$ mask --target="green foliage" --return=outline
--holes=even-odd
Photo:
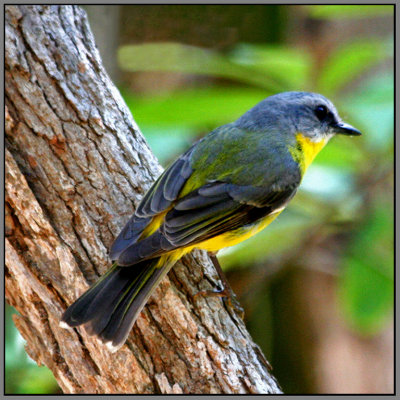
[[[343,268],[344,272],[339,284],[339,300],[350,325],[358,331],[364,334],[376,334],[389,317],[393,307],[393,291],[394,287],[393,270],[394,261],[393,256],[393,210],[390,204],[378,202],[374,207],[361,228],[356,232],[348,252],[343,260]]]
[[[265,90],[249,87],[240,88],[238,87],[207,87],[194,89],[178,90],[174,92],[148,97],[140,97],[123,90],[121,91],[128,106],[135,110],[135,118],[146,126],[157,125],[155,126],[186,127],[197,130],[217,124],[226,123],[239,116],[256,102],[265,98]]]
[[[294,47],[285,47],[278,45],[251,45],[242,43],[236,46],[229,54],[231,60],[241,65],[247,65],[259,71],[264,75],[269,77],[283,84],[285,90],[296,90],[308,83],[312,67],[312,58],[310,54]]]
[[[282,90],[283,86],[276,80],[272,80],[268,75],[250,66],[238,64],[226,57],[213,51],[192,46],[175,43],[150,43],[152,44],[132,45],[123,46],[119,49],[118,56],[122,69],[133,72],[138,71],[167,71],[206,75],[228,78],[267,89],[276,91]]]
[[[307,6],[306,9],[310,17],[322,19],[337,19],[350,18],[348,19],[371,17],[393,15],[394,11],[394,5],[314,5],[312,6]]]
[[[358,77],[372,66],[383,60],[393,53],[389,46],[382,46],[381,41],[373,40],[366,41],[361,39],[343,45],[330,54],[320,74],[317,86],[318,90],[328,96],[334,95],[353,80]]]
[[[351,120],[363,131],[367,133],[363,139],[363,143],[369,147],[366,149],[360,149],[365,156],[375,155],[375,157],[384,156],[392,156],[393,152],[394,110],[394,88],[393,73],[386,71],[373,76],[369,79],[364,81],[359,87],[343,99],[343,107],[351,117]]]
[[[27,355],[23,346],[24,342],[12,321],[12,316],[15,312],[12,307],[6,306],[5,356],[6,364],[5,377],[5,394],[42,394],[55,393],[59,392],[59,387],[53,375],[49,369],[45,367],[39,367]]]

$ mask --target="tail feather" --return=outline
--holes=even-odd
[[[113,265],[111,269],[108,271],[93,285],[81,296],[65,311],[62,317],[61,321],[67,324],[71,327],[74,327],[82,324],[88,321],[87,312],[88,308],[95,298],[117,273],[117,266]]]
[[[109,277],[106,282],[96,295],[88,306],[86,310],[84,323],[90,321],[94,319],[99,315],[103,315],[105,310],[104,308],[105,304],[105,299],[107,299],[107,305],[114,304],[118,299],[121,294],[126,288],[134,278],[131,274],[124,273],[124,271],[120,268],[116,267],[115,272],[111,275]]]
[[[118,350],[122,346],[139,314],[153,291],[152,289],[156,287],[168,272],[173,263],[156,269],[133,299],[132,299],[120,321],[118,329],[110,339],[109,347],[114,351]]]
[[[103,321],[97,321],[95,320],[90,323],[94,332],[105,342],[112,340],[126,312],[126,310],[129,306],[136,298],[137,293],[139,292],[142,284],[147,277],[152,274],[155,267],[154,259],[151,263],[147,262],[136,279],[132,280],[129,284],[118,296],[112,304],[109,303],[110,308],[113,306],[111,313],[108,313],[108,320],[105,324],[105,317]],[[135,267],[141,267],[140,263],[139,265],[135,265]],[[102,313],[103,316],[106,313]]]
[[[86,326],[86,331],[91,335],[99,335],[107,325],[109,322],[112,314],[119,303],[121,298],[129,287],[134,277],[130,278],[122,268],[118,268],[117,280],[114,285],[110,285],[109,290],[104,290],[104,292],[99,293],[89,307],[87,313],[90,317],[89,322]]]
[[[102,341],[107,343],[111,350],[115,351],[124,343],[134,323],[153,291],[175,262],[165,257],[140,262],[130,267],[121,267],[115,264],[103,277],[84,294],[73,303],[65,312],[61,321],[72,327],[84,324],[88,334],[98,336]]]

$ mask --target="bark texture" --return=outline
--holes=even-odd
[[[138,319],[126,344],[115,355],[94,338],[88,336],[82,328],[66,330],[59,327],[59,320],[64,310],[109,268],[108,248],[161,168],[149,149],[118,92],[105,73],[84,13],[78,6],[6,6],[6,239],[6,300],[21,313],[13,320],[27,342],[25,351],[39,364],[44,364],[51,368],[64,393],[281,393],[278,385],[269,372],[268,364],[257,345],[253,343],[241,319],[225,307],[220,298],[194,296],[198,291],[214,289],[218,282],[215,270],[205,253],[197,252],[178,263],[161,284]]]

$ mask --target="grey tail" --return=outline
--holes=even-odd
[[[121,267],[116,264],[66,310],[61,319],[61,324],[73,327],[83,324],[90,335],[95,335],[113,351],[118,350],[124,343],[132,327],[151,294],[174,263],[167,259],[163,265],[159,265],[159,258],[143,261],[130,267]]]

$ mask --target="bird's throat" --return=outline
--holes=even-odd
[[[308,167],[312,162],[316,156],[325,145],[328,142],[329,138],[325,138],[318,141],[314,141],[300,133],[296,133],[296,145],[290,148],[290,152],[294,160],[299,164],[302,173],[303,175]]]

